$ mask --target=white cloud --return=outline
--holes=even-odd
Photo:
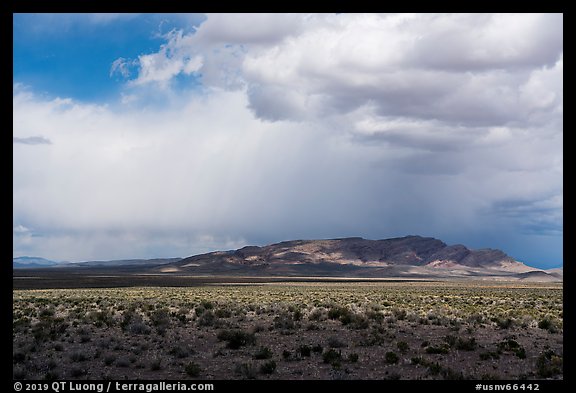
[[[372,105],[380,116],[432,118],[454,123],[470,123],[497,126],[523,118],[529,109],[528,100],[540,100],[529,105],[554,105],[561,94],[562,14],[439,14],[385,15],[371,14],[322,14],[316,15],[212,14],[194,33],[186,34],[174,31],[167,36],[167,42],[158,52],[140,57],[140,73],[133,83],[166,82],[180,73],[199,72],[205,85],[248,90],[251,108],[258,117],[268,120],[303,120],[316,116],[322,118],[329,114],[351,112],[365,105]],[[537,95],[538,80],[543,77],[555,78],[557,82],[543,87],[555,90]]]
[[[162,45],[160,51],[154,54],[142,55],[138,56],[139,73],[138,77],[132,82],[136,85],[140,85],[154,82],[164,86],[174,77],[181,73],[188,75],[198,71],[202,66],[202,57],[198,55],[190,56],[180,49],[190,39],[181,32],[173,30],[165,35],[167,43]],[[112,69],[117,69],[121,72],[125,69],[126,62],[121,57],[112,64]],[[114,66],[119,62],[120,65]]]
[[[298,33],[305,27],[306,21],[309,16],[298,14],[287,14],[289,13],[275,14],[262,13],[252,14],[241,13],[233,14],[217,13],[215,14],[207,14],[207,19],[201,26],[197,34],[197,41],[218,45],[225,44],[237,44],[241,45],[250,44],[259,44],[268,45],[283,40],[287,37]]]

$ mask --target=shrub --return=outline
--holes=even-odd
[[[333,364],[340,361],[342,356],[340,351],[338,351],[338,352],[333,349],[329,349],[322,354],[323,360],[324,363],[328,363]]]
[[[169,354],[179,359],[182,359],[186,358],[190,355],[189,350],[184,345],[180,344],[181,345],[175,345],[169,352]]]
[[[275,317],[273,323],[274,323],[274,327],[283,330],[292,330],[296,328],[296,325],[292,314],[285,312]]]
[[[128,324],[127,329],[131,334],[140,335],[146,335],[150,334],[151,330],[141,319],[137,319]]]
[[[318,353],[322,353],[323,349],[323,347],[319,344],[314,345],[311,349],[313,351],[311,352]]]
[[[242,376],[243,378],[248,379],[256,379],[257,375],[256,369],[252,363],[240,363],[242,364],[237,364],[235,368],[235,373]]]
[[[122,319],[120,323],[120,328],[121,326],[122,330],[126,331],[131,323],[138,320],[141,321],[141,317],[133,310],[126,310],[122,315]]]
[[[58,363],[53,359],[49,359],[46,365],[46,367],[48,370],[52,370],[58,367]]]
[[[87,319],[91,322],[97,327],[100,327],[104,325],[104,324],[109,326],[113,325],[114,321],[112,314],[108,311],[106,310],[104,311],[97,311],[91,312],[87,314]]]
[[[170,315],[169,310],[165,308],[161,308],[152,312],[150,316],[150,320],[153,326],[160,330],[165,330],[170,324]]]
[[[161,361],[163,360],[160,358],[156,358],[152,360],[150,364],[150,368],[152,371],[156,371],[161,370],[162,366]]]
[[[193,362],[189,362],[185,367],[185,373],[191,377],[197,377],[199,376],[201,371],[201,368],[197,363]]]
[[[400,351],[404,353],[405,352],[409,349],[409,346],[407,342],[403,341],[399,341],[398,343],[397,341],[397,346]]]
[[[13,378],[17,380],[26,379],[27,375],[27,369],[24,367],[19,366],[13,368]]]
[[[273,354],[271,350],[267,347],[260,347],[260,349],[255,353],[254,358],[254,359],[258,359],[260,360],[265,359],[269,359],[271,358]]]
[[[429,370],[432,375],[437,375],[441,372],[442,368],[438,362],[432,362],[434,363],[429,363],[428,366]]]
[[[213,311],[209,310],[207,310],[200,315],[197,322],[198,326],[213,326],[217,320],[216,316]]]
[[[350,318],[351,311],[346,308],[339,306],[332,306],[328,312],[328,318],[331,319],[340,319],[342,322],[342,318],[346,319]]]
[[[296,309],[293,314],[293,318],[295,321],[299,321],[301,320],[303,315],[301,310],[300,309]]]
[[[394,364],[398,363],[399,359],[398,355],[393,352],[386,352],[385,357],[385,359],[386,363],[390,364]]]
[[[405,309],[401,309],[397,307],[392,308],[392,312],[396,319],[400,320],[404,320],[406,318],[407,312]]]
[[[195,308],[195,313],[197,317],[201,316],[206,310],[203,306],[198,306],[196,307]]]
[[[207,300],[203,300],[201,301],[201,305],[204,309],[209,310],[214,308],[213,303]]]
[[[107,355],[104,359],[104,364],[107,366],[109,366],[113,364],[116,359],[116,356],[113,354],[109,354],[111,355]]]
[[[557,323],[554,319],[547,317],[544,318],[538,322],[538,327],[541,329],[547,330],[551,333],[557,333],[558,331]]]
[[[37,342],[51,341],[55,340],[61,336],[67,331],[68,325],[63,318],[44,317],[37,323],[32,327],[32,334],[34,338]]]
[[[477,325],[481,324],[485,322],[485,318],[482,314],[478,313],[474,313],[467,317],[467,319],[468,323],[472,324]]]
[[[380,324],[384,319],[384,314],[381,313],[376,311],[368,311],[366,314],[366,316],[370,319],[371,319]]]
[[[382,328],[378,328],[373,330],[361,341],[360,345],[365,346],[378,346],[386,343],[387,339],[393,339],[393,335],[387,332]]]
[[[458,338],[455,344],[455,348],[459,350],[469,351],[473,351],[477,348],[477,344],[475,339],[476,338],[472,337],[471,338],[465,339]]]
[[[266,362],[260,366],[260,372],[263,374],[271,374],[275,371],[277,366],[275,361],[271,360],[267,362]]]
[[[500,353],[504,351],[511,352],[513,352],[517,357],[521,359],[525,359],[526,357],[526,353],[524,348],[516,341],[512,339],[508,339],[498,343],[498,350]]]
[[[431,354],[445,354],[449,353],[449,347],[445,345],[440,345],[442,346],[430,346],[426,348],[426,353]]]
[[[14,352],[13,355],[13,363],[21,363],[25,361],[26,357],[25,353],[21,352]]]
[[[70,360],[72,360],[74,362],[80,362],[88,360],[88,358],[85,353],[81,352],[74,352],[70,354]]]
[[[56,380],[60,379],[60,375],[57,371],[53,370],[51,370],[46,372],[43,379],[53,381],[51,380]]]
[[[230,318],[232,315],[232,313],[230,309],[221,307],[217,309],[216,309],[214,313],[216,317],[221,318]]]
[[[479,354],[480,359],[485,361],[491,359],[499,359],[500,357],[500,355],[496,352],[483,352]]]
[[[74,378],[78,378],[86,375],[87,374],[87,370],[81,368],[75,367],[73,367],[70,371],[70,376]]]
[[[500,329],[509,329],[513,324],[513,320],[510,318],[501,318],[500,317],[493,319],[493,320]]]
[[[352,353],[348,355],[348,361],[350,361],[352,363],[356,363],[358,361],[359,357],[360,356],[356,353]]]
[[[218,333],[217,338],[221,341],[227,341],[227,347],[231,349],[237,349],[243,346],[250,345],[254,345],[256,340],[254,335],[255,334],[239,330],[223,330]]]
[[[314,309],[309,315],[309,320],[316,321],[320,321],[326,319],[326,317],[323,309]]]
[[[298,350],[300,354],[300,356],[305,357],[310,357],[311,355],[311,347],[307,345],[301,345]]]
[[[56,311],[52,308],[44,308],[40,310],[39,314],[39,318],[43,318],[50,317],[54,316],[55,312]]]
[[[130,361],[128,358],[124,357],[119,359],[116,361],[116,366],[120,368],[126,368],[130,366]]]
[[[499,343],[498,344],[497,346],[499,350],[504,351],[513,351],[520,347],[520,344],[516,341],[512,339],[508,339]]]
[[[542,329],[547,330],[552,326],[552,320],[546,317],[544,318],[538,322],[538,328]]]
[[[347,344],[339,338],[334,336],[332,336],[328,338],[327,343],[329,347],[334,348],[342,348],[347,346]]]
[[[563,358],[560,356],[555,354],[552,350],[548,349],[540,354],[536,362],[536,368],[537,375],[543,378],[549,378],[562,373],[563,371]]]
[[[465,378],[462,372],[460,371],[454,371],[453,369],[449,368],[442,368],[441,370],[441,374],[445,380],[464,380]]]
[[[190,311],[186,309],[181,309],[174,315],[176,319],[176,320],[180,322],[181,324],[185,324],[188,322],[187,313]]]
[[[353,314],[351,319],[349,323],[349,327],[353,329],[359,329],[357,330],[363,329],[367,329],[369,326],[369,321],[367,317],[363,315],[355,314]]]
[[[444,341],[451,347],[453,347],[456,345],[457,339],[455,336],[452,335],[448,335],[444,337]]]

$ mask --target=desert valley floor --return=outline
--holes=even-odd
[[[14,289],[13,294],[13,375],[15,379],[268,379],[424,379],[461,379],[510,380],[563,379],[563,295],[561,283],[447,282],[372,281],[352,282],[249,282],[231,282],[210,282],[187,287],[155,287],[39,289]]]

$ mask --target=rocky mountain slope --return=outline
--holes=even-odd
[[[348,238],[324,240],[298,240],[282,242],[261,247],[255,246],[248,246],[237,250],[212,252],[183,259],[177,262],[153,268],[156,273],[191,274],[274,275],[301,276],[371,277],[438,278],[481,278],[550,281],[562,281],[562,276],[528,266],[515,260],[500,250],[490,249],[473,250],[461,245],[448,245],[437,239],[418,236],[405,237],[379,240],[369,240],[361,238]]]

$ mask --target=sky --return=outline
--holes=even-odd
[[[13,256],[37,256],[59,261],[75,261],[186,256],[295,239],[321,239],[357,236],[373,240],[419,234],[474,248],[497,248],[532,267],[547,268],[563,266],[563,14],[13,14]]]

